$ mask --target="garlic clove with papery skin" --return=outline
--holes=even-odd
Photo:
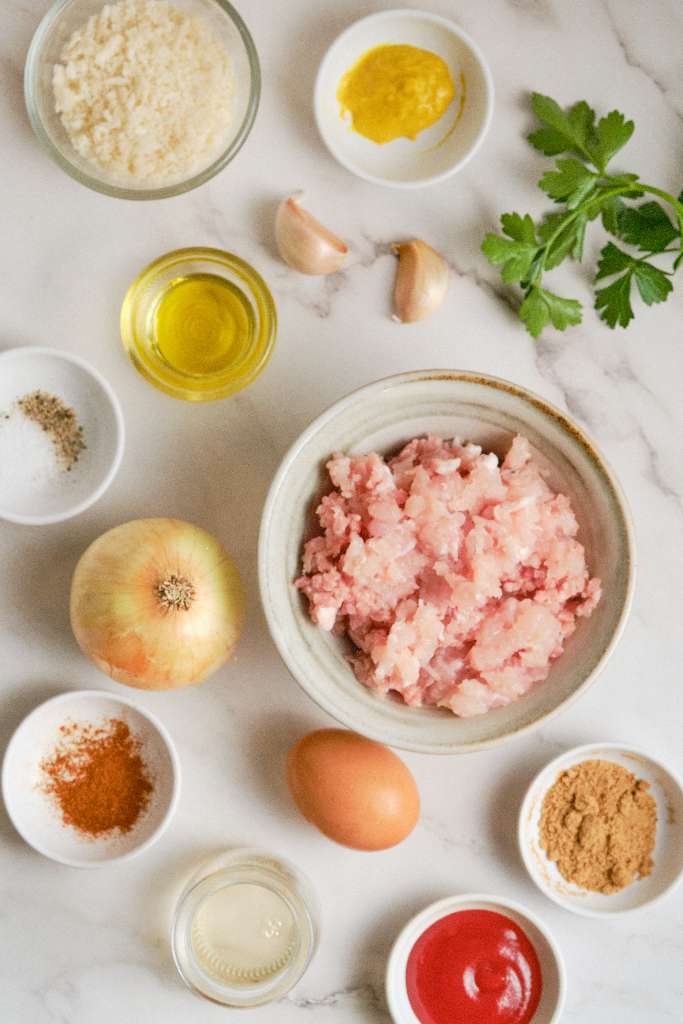
[[[449,286],[450,272],[448,265],[442,256],[422,240],[413,240],[407,243],[395,244],[394,249],[399,258],[399,262],[394,291],[395,317],[402,322],[407,323],[418,321],[427,317],[439,307],[444,299]]]
[[[309,275],[322,275],[337,272],[343,267],[349,250],[344,242],[327,229],[302,207],[294,196],[290,196],[281,203],[276,214],[275,231],[276,243],[282,259],[292,268]]]

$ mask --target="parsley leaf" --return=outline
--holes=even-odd
[[[612,284],[596,292],[595,308],[600,310],[600,316],[613,328],[617,326],[626,327],[634,315],[630,299],[632,282],[634,277],[642,300],[648,305],[665,301],[673,289],[671,282],[667,274],[647,261],[634,258],[610,242],[602,250],[595,281],[621,273]]]
[[[552,326],[561,331],[565,330],[567,326],[579,324],[582,320],[581,303],[576,300],[564,298],[544,289],[539,289],[542,293],[548,309]]]
[[[680,246],[681,250],[674,262],[673,267],[673,271],[676,271],[683,261],[683,217],[680,213],[678,213],[681,236]],[[677,198],[678,203],[683,204],[683,189]]]
[[[665,301],[673,289],[672,283],[664,272],[648,262],[640,262],[635,267],[634,274],[640,295],[643,301],[648,305]]]
[[[536,245],[536,233],[534,223],[529,213],[523,216],[514,212],[501,214],[501,223],[504,234],[513,239],[519,241]]]
[[[543,329],[549,322],[550,318],[548,308],[543,300],[540,288],[534,287],[529,292],[520,306],[519,313],[520,319],[524,322],[529,333],[535,338],[539,337]]]
[[[592,172],[584,164],[573,158],[556,160],[555,165],[558,170],[546,172],[538,183],[540,188],[556,202],[565,202],[568,209],[575,209],[594,189],[599,176]]]
[[[584,100],[576,103],[566,112],[551,98],[538,93],[532,93],[532,109],[544,126],[527,136],[534,147],[550,157],[563,153],[577,152],[589,160],[602,173],[611,159],[629,140],[634,130],[634,122],[626,120],[622,113],[615,110],[599,120],[595,126],[595,113]]]
[[[599,120],[594,132],[594,137],[591,141],[590,146],[593,162],[602,173],[613,156],[630,140],[635,127],[633,121],[627,121],[621,112],[615,110]]]
[[[599,280],[606,277],[612,276],[620,271],[631,267],[633,263],[633,258],[613,244],[610,241],[601,252],[596,275],[595,280]]]
[[[501,275],[504,282],[511,283],[525,279],[538,250],[535,227],[532,218],[527,214],[522,217],[517,213],[506,213],[501,216],[502,227],[506,237],[492,233],[487,235],[482,245],[483,253],[492,264],[502,266]]]
[[[581,304],[575,300],[563,298],[543,287],[544,275],[569,258],[582,261],[588,224],[600,217],[606,231],[632,248],[631,252],[610,242],[603,247],[596,270],[595,283],[611,278],[609,283],[595,291],[595,307],[609,327],[626,327],[633,318],[632,295],[634,282],[643,302],[648,305],[664,302],[673,289],[671,279],[683,264],[683,192],[676,198],[656,186],[642,183],[636,173],[607,174],[606,167],[633,135],[634,124],[616,109],[597,120],[594,110],[583,100],[564,110],[554,99],[539,93],[532,93],[532,108],[540,124],[529,137],[530,144],[546,155],[558,158],[537,184],[561,209],[545,215],[536,225],[529,214],[509,213],[502,216],[502,234],[487,234],[481,248],[506,283],[519,282],[524,296],[518,313],[529,332],[536,338],[548,324],[562,330],[581,321]],[[648,255],[674,253],[670,272],[649,262]],[[627,201],[639,200],[639,206]]]
[[[533,286],[528,292],[519,310],[519,316],[525,323],[528,331],[535,339],[539,336],[544,327],[551,323],[556,329],[563,331],[568,326],[580,323],[582,318],[581,305],[578,301],[561,297],[538,286]]]
[[[611,285],[596,291],[595,308],[600,311],[600,316],[612,329],[618,325],[625,328],[634,316],[630,300],[632,272],[626,272],[623,276],[616,279]]]
[[[509,283],[520,281],[525,278],[537,251],[537,246],[515,241],[490,232],[485,238],[482,244],[482,252],[492,264],[501,266],[501,276],[504,282]]]
[[[589,145],[593,130],[595,114],[584,100],[572,106],[566,114],[555,100],[534,91],[532,95],[532,108],[536,116],[544,126],[528,136],[530,143],[537,149],[550,157],[561,153],[578,152],[591,160]]]
[[[651,201],[637,207],[625,208],[621,211],[618,221],[620,235],[626,242],[635,246],[642,251],[659,252],[666,248],[675,239],[679,237],[679,232],[674,226],[661,205],[657,202]]]
[[[620,237],[620,216],[622,212],[626,207],[620,196],[609,196],[602,205],[601,214],[602,221],[604,229],[617,237]]]
[[[609,175],[609,187],[620,186],[628,186],[639,181],[639,175],[632,173],[625,173],[618,175]],[[630,198],[639,198],[641,195],[641,190],[636,186],[632,189],[625,188],[623,195]]]

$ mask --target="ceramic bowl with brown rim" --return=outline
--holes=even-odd
[[[622,632],[631,603],[635,571],[634,541],[629,511],[617,480],[593,443],[566,414],[531,392],[498,378],[450,370],[427,370],[399,374],[368,385],[339,400],[308,427],[287,453],[273,481],[263,513],[259,543],[259,575],[262,600],[271,634],[287,667],[302,687],[322,708],[347,727],[392,746],[426,753],[463,753],[488,747],[538,726],[586,691],[605,665]],[[381,697],[358,682],[347,660],[349,649],[342,640],[318,628],[310,620],[305,599],[293,584],[300,572],[303,543],[316,531],[313,513],[317,500],[327,489],[324,465],[333,452],[394,454],[411,439],[428,433],[471,441],[502,457],[515,434],[524,434],[551,488],[568,494],[579,523],[579,539],[584,546],[590,574],[602,580],[603,597],[590,618],[580,620],[562,655],[553,663],[548,678],[515,703],[466,720],[443,709],[407,707],[398,697]]]

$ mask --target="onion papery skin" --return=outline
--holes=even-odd
[[[77,564],[72,581],[70,608],[72,630],[83,653],[114,680],[132,687],[151,690],[172,689],[204,681],[230,657],[238,640],[244,617],[244,593],[237,568],[220,543],[204,529],[170,517],[133,520],[107,531],[87,548]],[[171,578],[187,581],[192,591],[188,607],[166,607],[159,598],[159,584]]]

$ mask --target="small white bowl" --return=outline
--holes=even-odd
[[[533,913],[514,901],[484,894],[464,894],[445,898],[432,904],[409,921],[397,938],[392,948],[387,965],[385,981],[388,1006],[394,1024],[422,1024],[410,1005],[406,987],[406,966],[413,946],[428,927],[449,914],[466,910],[486,910],[505,915],[511,919],[522,929],[533,946],[539,961],[542,977],[542,991],[540,1003],[529,1024],[552,1024],[559,1020],[564,1006],[566,987],[566,974],[560,950],[547,928]]]
[[[45,347],[28,346],[0,352],[0,432],[9,427],[2,417],[11,411],[13,404],[24,395],[39,390],[54,394],[74,409],[81,426],[86,447],[70,471],[57,471],[44,475],[17,459],[16,465],[4,459],[0,467],[0,519],[27,525],[43,525],[62,521],[81,513],[102,496],[111,483],[120,465],[124,448],[124,421],[119,402],[111,387],[99,372],[78,356]],[[25,423],[26,431],[40,431],[36,425]],[[48,451],[51,443],[45,437],[45,444]],[[21,415],[16,411],[11,418]]]
[[[271,634],[292,676],[321,707],[347,727],[390,746],[428,753],[465,753],[497,744],[536,727],[584,692],[605,665],[622,632],[631,603],[635,574],[635,554],[630,515],[618,484],[594,444],[568,416],[538,396],[510,382],[483,375],[446,369],[416,371],[385,378],[347,395],[321,414],[290,447],[272,483],[263,512],[259,541],[259,577],[261,597]],[[554,661],[547,679],[516,702],[470,719],[459,718],[445,709],[408,707],[397,697],[381,697],[358,682],[348,662],[349,646],[311,623],[306,600],[293,584],[300,572],[303,542],[318,531],[313,511],[331,485],[323,467],[333,452],[394,454],[410,440],[425,433],[467,439],[503,457],[516,433],[524,433],[552,488],[569,495],[579,523],[579,539],[585,547],[590,572],[602,580],[603,597],[590,618],[580,620],[561,657]]]
[[[171,737],[159,720],[129,699],[104,692],[83,690],[61,694],[41,704],[23,720],[13,735],[7,748],[2,767],[2,793],[8,815],[22,838],[38,852],[51,859],[73,867],[94,868],[129,860],[153,845],[167,828],[174,813],[180,795],[180,763]],[[113,717],[122,719],[141,744],[141,756],[149,769],[154,788],[148,807],[129,833],[90,839],[62,822],[54,802],[40,789],[41,761],[53,751],[59,739],[59,727],[67,721],[100,723]]]
[[[635,748],[616,743],[601,743],[582,746],[568,751],[551,762],[534,778],[523,800],[518,821],[518,839],[521,856],[532,879],[544,894],[566,910],[589,917],[609,917],[651,905],[672,892],[683,876],[683,784],[674,772],[649,755]],[[649,876],[634,882],[619,892],[607,895],[586,890],[566,881],[559,872],[555,863],[549,860],[539,841],[539,823],[544,797],[561,772],[585,760],[610,760],[650,783],[650,791],[657,803],[657,829],[653,871]]]
[[[451,20],[427,12],[407,9],[378,12],[355,22],[338,37],[327,52],[319,68],[314,91],[314,111],[320,135],[332,155],[348,170],[373,183],[398,188],[415,188],[437,183],[459,170],[470,160],[484,139],[492,120],[494,92],[492,76],[485,58],[473,40]],[[456,97],[440,120],[413,140],[404,138],[378,145],[354,131],[341,115],[336,93],[342,77],[370,48],[385,44],[408,44],[434,52],[446,62],[457,90]],[[461,75],[464,79],[464,102],[460,105]]]

